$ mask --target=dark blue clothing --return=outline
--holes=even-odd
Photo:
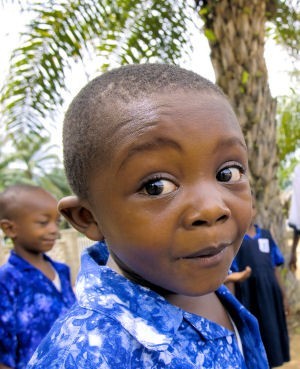
[[[189,313],[171,304],[156,292],[132,282],[106,266],[107,252],[103,244],[99,243],[84,251],[76,287],[78,301],[63,319],[58,320],[33,356],[27,369],[151,369],[196,369],[268,369],[265,351],[262,344],[256,320],[223,285],[215,292],[236,325],[242,342],[244,357],[239,349],[235,333],[203,317]]]
[[[284,259],[280,250],[273,239],[269,231],[256,226],[256,235],[252,238],[248,235],[245,236],[240,249],[231,267],[232,271],[239,271],[244,270],[246,266],[250,266],[252,270],[251,276],[246,281],[236,284],[236,296],[242,303],[258,320],[261,332],[262,339],[267,353],[269,363],[271,367],[280,366],[285,362],[290,360],[289,349],[289,339],[284,309],[282,292],[275,274],[275,267],[284,264]]]
[[[25,368],[33,353],[40,342],[48,332],[52,326],[54,322],[60,315],[65,314],[75,301],[75,296],[73,292],[70,280],[70,272],[68,267],[64,264],[55,262],[45,255],[45,259],[49,262],[59,275],[61,283],[61,292],[59,292],[51,281],[39,270],[12,251],[7,263],[0,267],[0,363],[16,369],[21,369]]]

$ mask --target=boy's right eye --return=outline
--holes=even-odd
[[[42,226],[46,226],[48,223],[48,221],[37,221],[39,222],[36,222]]]
[[[142,187],[140,192],[147,195],[154,196],[165,195],[174,191],[178,188],[177,187],[171,180],[160,178],[156,178],[158,179],[152,179],[146,182]]]

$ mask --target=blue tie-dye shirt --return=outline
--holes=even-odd
[[[51,281],[40,271],[12,251],[7,263],[0,267],[0,363],[15,369],[24,369],[41,340],[48,332],[59,315],[65,313],[75,301],[75,296],[73,292],[70,280],[70,273],[69,269],[66,265],[52,261],[49,257],[45,256],[46,260],[50,263],[57,272],[60,278],[61,284],[61,292],[59,292]]]
[[[78,301],[65,317],[59,320],[35,353],[27,369],[72,369],[76,368],[93,369],[144,369],[168,368],[173,369],[212,368],[227,369],[232,368],[267,369],[268,367],[256,320],[234,297],[223,285],[216,293],[237,325],[242,342],[244,358],[239,349],[234,333],[219,325],[202,317],[187,312],[171,304],[158,294],[132,282],[105,266],[106,257],[99,243],[83,252],[81,270],[77,283],[77,293]]]

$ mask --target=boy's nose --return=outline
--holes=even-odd
[[[217,190],[213,190],[210,186],[205,191],[202,187],[202,190],[198,189],[197,191],[197,195],[192,197],[194,198],[184,213],[183,218],[183,223],[185,228],[192,228],[202,226],[212,226],[218,223],[222,223],[226,221],[230,216],[231,212],[229,208],[225,202],[221,192]]]
[[[50,224],[49,222],[49,227],[48,229],[51,234],[58,234],[59,232],[59,227],[57,223],[55,222],[51,222]]]

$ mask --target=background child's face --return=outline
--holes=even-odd
[[[14,235],[13,240],[15,249],[22,249],[33,253],[46,252],[52,249],[59,234],[59,215],[57,209],[57,201],[46,192],[38,190],[32,193],[23,193],[21,203],[14,220]]]
[[[118,150],[113,153],[109,164],[105,170],[95,174],[90,184],[90,205],[94,217],[111,250],[126,267],[150,283],[176,293],[191,295],[200,295],[215,290],[223,281],[250,222],[251,216],[251,195],[247,175],[247,153],[243,137],[235,117],[227,101],[219,96],[207,96],[200,93],[175,92],[168,94],[157,95],[150,99],[137,102],[124,109],[124,124],[120,130]]]

